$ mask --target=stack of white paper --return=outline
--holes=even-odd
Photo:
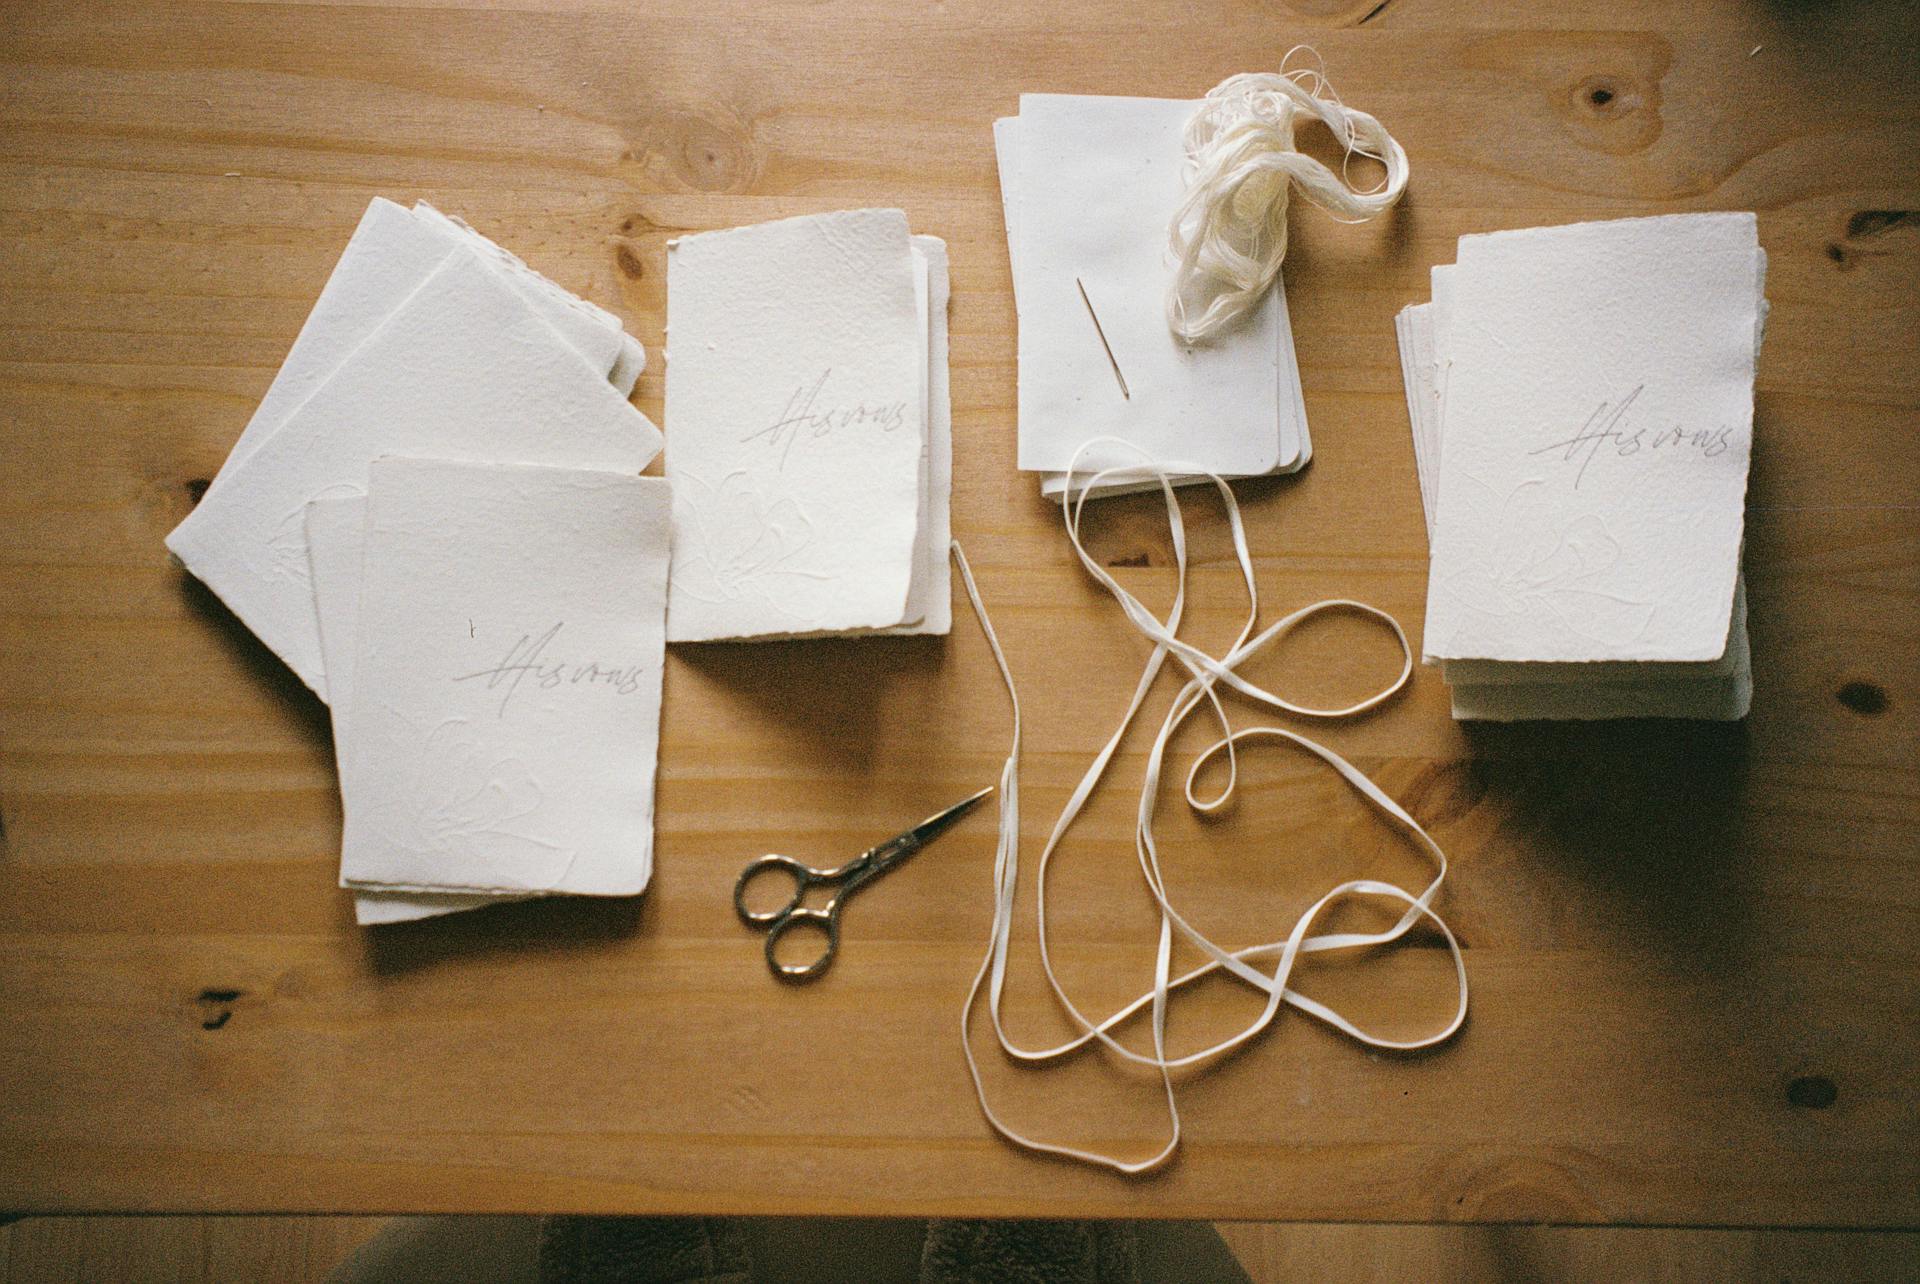
[[[625,400],[645,356],[612,315],[575,298],[466,227],[428,208],[373,201],[271,387],[200,504],[166,541],[181,561],[331,706],[345,813],[342,875],[364,923],[410,918],[550,891],[629,895],[645,886],[651,864],[651,804],[657,736],[669,510],[665,484],[636,475],[660,451],[659,431]]]
[[[1456,264],[1432,269],[1432,302],[1409,306],[1395,321],[1432,554],[1424,652],[1442,665],[1457,718],[1502,720],[1657,716],[1730,720],[1745,717],[1752,695],[1741,559],[1745,492],[1751,448],[1754,372],[1763,328],[1765,259],[1752,213],[1665,216],[1462,237]]]
[[[946,634],[950,629],[948,562],[951,431],[947,383],[947,261],[942,240],[912,235],[900,210],[854,210],[684,237],[668,246],[667,476],[673,487],[673,553],[667,636],[671,642],[887,633]]]
[[[1186,185],[1183,131],[1198,104],[1192,101],[1060,95],[1022,95],[1019,116],[995,121],[995,138],[1018,322],[1018,467],[1041,473],[1043,493],[1062,497],[1076,452],[1093,438],[1119,438],[1154,458],[1233,477],[1286,473],[1305,466],[1311,451],[1284,289],[1274,288],[1242,325],[1210,343],[1190,347],[1173,338],[1165,316],[1169,225]],[[1090,470],[1136,462],[1139,453],[1117,448],[1081,455],[1080,467]],[[1141,488],[1118,473],[1100,492]]]

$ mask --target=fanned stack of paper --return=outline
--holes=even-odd
[[[1288,473],[1306,465],[1311,449],[1284,289],[1275,287],[1243,324],[1216,340],[1190,347],[1172,337],[1165,314],[1169,223],[1183,195],[1186,177],[1183,132],[1198,103],[1182,100],[1023,94],[1018,116],[995,121],[995,139],[1018,322],[1018,467],[1041,473],[1043,493],[1057,498],[1067,493],[1066,471],[1085,442],[1104,437],[1120,438],[1157,461],[1188,464],[1229,478]],[[1138,452],[1095,448],[1080,457],[1080,468],[1090,470],[1138,462]],[[1102,493],[1141,488],[1120,473],[1097,489]]]
[[[1765,260],[1752,213],[1665,216],[1462,237],[1456,264],[1432,269],[1433,301],[1403,309],[1396,322],[1431,553],[1424,656],[1441,664],[1457,718],[1498,720],[1663,717],[1733,720],[1747,715],[1752,689],[1742,562],[1745,493],[1752,440],[1754,371],[1763,330]]]
[[[651,865],[651,800],[657,742],[669,508],[665,483],[636,476],[661,448],[659,431],[625,400],[645,356],[612,315],[570,295],[470,229],[428,208],[373,201],[271,387],[199,506],[167,538],[168,547],[331,707],[345,814],[342,873],[363,922],[392,921],[541,893],[631,894],[644,888]]]
[[[671,642],[951,631],[948,564],[951,433],[947,380],[947,265],[944,241],[911,234],[900,210],[854,210],[682,237],[668,246],[667,476],[673,487],[673,554],[667,637]]]

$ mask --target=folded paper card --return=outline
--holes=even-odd
[[[1731,529],[1731,562],[1659,573],[1636,587],[1644,597],[1682,591],[1712,604],[1726,578],[1727,613],[1704,626],[1720,650],[1701,659],[1663,659],[1594,650],[1572,660],[1524,624],[1513,630],[1505,656],[1454,656],[1440,660],[1456,717],[1476,719],[1662,717],[1733,719],[1745,717],[1753,692],[1744,582],[1738,573],[1743,494],[1725,495],[1726,478],[1712,473],[1692,492],[1684,483],[1665,491],[1613,473],[1582,474],[1582,469],[1647,463],[1664,451],[1670,467],[1687,465],[1677,449],[1692,444],[1706,460],[1726,454],[1709,435],[1674,422],[1650,425],[1635,420],[1640,395],[1600,416],[1544,454],[1547,473],[1522,487],[1529,511],[1554,531],[1550,545],[1536,548],[1537,529],[1502,518],[1492,543],[1462,551],[1451,528],[1486,518],[1472,502],[1486,468],[1469,485],[1442,496],[1442,472],[1461,466],[1457,436],[1534,448],[1524,413],[1462,421],[1459,394],[1482,395],[1490,363],[1503,380],[1591,384],[1591,368],[1535,352],[1538,367],[1519,377],[1505,367],[1503,344],[1483,341],[1496,330],[1463,306],[1494,314],[1487,281],[1512,291],[1531,279],[1531,295],[1513,310],[1552,315],[1559,306],[1549,295],[1588,290],[1613,298],[1644,296],[1649,287],[1616,278],[1647,276],[1650,256],[1630,249],[1665,242],[1681,253],[1703,248],[1734,261],[1717,265],[1745,300],[1722,307],[1743,330],[1743,339],[1731,339],[1721,318],[1717,351],[1734,369],[1717,368],[1706,394],[1690,390],[1701,378],[1684,356],[1670,367],[1642,348],[1632,358],[1668,388],[1669,405],[1716,392],[1725,397],[1739,426],[1741,493],[1750,431],[1751,373],[1763,335],[1765,254],[1757,247],[1751,215],[1693,215],[1462,238],[1461,262],[1432,270],[1433,302],[1406,307],[1395,319],[1429,540],[1464,558],[1472,581],[1506,583],[1506,597],[1542,597],[1561,625],[1621,607],[1620,581],[1605,582],[1621,558],[1602,528],[1609,513],[1649,499],[1667,506],[1656,520],[1704,523],[1708,556]],[[1434,620],[1437,589],[1430,592],[1428,659],[1438,658]],[[1574,468],[1572,483],[1549,484],[1562,465]],[[1494,270],[1481,276],[1488,242],[1495,243]],[[1535,260],[1560,260],[1559,270],[1529,271]],[[1696,295],[1687,305],[1714,308],[1711,298]],[[1587,600],[1593,594],[1609,595],[1597,608]],[[1600,502],[1602,526],[1589,520]]]
[[[1444,412],[1425,647],[1429,657],[1535,661],[1704,661],[1726,653],[1741,540],[1751,432],[1760,260],[1752,214],[1659,217],[1466,237],[1461,240],[1451,312],[1444,323]]]
[[[684,237],[669,244],[666,414],[674,427],[664,462],[675,500],[668,639],[675,642],[897,631],[946,631],[945,500],[951,446],[929,429],[947,430],[943,372],[934,378],[932,301],[947,294],[942,252],[935,273],[899,210],[856,210]]]
[[[653,801],[659,727],[670,511],[666,482],[607,471],[384,458],[371,466],[351,689],[342,879],[348,886],[394,891],[630,895],[644,890],[651,870]]]
[[[397,453],[474,460],[495,459],[637,472],[659,451],[660,433],[474,252],[457,248],[399,308],[171,533],[167,546],[312,688],[324,692],[324,669],[305,542],[304,505],[321,496],[363,491],[371,459]]]
[[[1019,467],[1043,473],[1043,493],[1058,497],[1068,489],[1063,471],[1086,441],[1105,436],[1129,441],[1155,459],[1186,461],[1227,477],[1293,471],[1311,454],[1284,291],[1269,292],[1246,320],[1215,340],[1188,346],[1169,334],[1165,311],[1168,224],[1184,190],[1186,157],[1181,134],[1198,105],[1190,101],[1061,95],[1024,95],[1019,116],[995,122],[995,134],[1019,328]],[[1095,451],[1081,459],[1093,468],[1138,457],[1129,451],[1108,458]],[[1141,486],[1120,475],[1101,487],[1104,493]]]

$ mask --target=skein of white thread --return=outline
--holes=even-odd
[[[1411,646],[1396,620],[1381,610],[1346,598],[1323,601],[1296,610],[1257,633],[1258,601],[1251,556],[1237,504],[1225,481],[1191,464],[1152,461],[1131,444],[1108,437],[1084,444],[1069,472],[1070,494],[1081,457],[1093,446],[1119,446],[1149,460],[1141,472],[1158,475],[1165,500],[1177,572],[1175,601],[1162,622],[1087,553],[1079,535],[1086,492],[1106,477],[1103,471],[1062,510],[1068,537],[1084,567],[1113,595],[1129,619],[1155,645],[1120,724],[1071,794],[1040,853],[1037,877],[1036,930],[1042,971],[1057,1002],[1082,1033],[1053,1047],[1027,1048],[1014,1043],[1004,1027],[1001,1008],[1018,875],[1021,721],[1017,690],[964,554],[957,541],[950,547],[960,578],[1008,690],[1013,716],[1012,746],[999,780],[1000,821],[994,871],[994,913],[989,945],[960,1015],[963,1050],[983,1113],[995,1130],[1020,1146],[1135,1174],[1154,1168],[1175,1153],[1182,1131],[1170,1071],[1216,1058],[1259,1034],[1289,1005],[1372,1047],[1401,1050],[1429,1047],[1449,1039],[1464,1023],[1468,1002],[1464,960],[1458,942],[1432,906],[1447,873],[1445,853],[1408,813],[1344,757],[1310,739],[1277,725],[1232,729],[1215,687],[1222,683],[1262,704],[1296,716],[1331,719],[1352,716],[1375,707],[1403,689],[1413,671]],[[1161,772],[1170,740],[1204,698],[1224,733],[1190,765],[1184,793],[1190,806],[1208,812],[1226,805],[1237,786],[1237,745],[1254,737],[1282,740],[1318,756],[1435,861],[1434,879],[1417,894],[1377,879],[1350,879],[1327,890],[1278,940],[1230,951],[1216,944],[1175,909],[1168,895],[1153,834]],[[1151,991],[1096,1022],[1071,1000],[1050,963],[1045,905],[1048,867],[1065,835],[1098,783],[1170,654],[1192,675],[1174,701],[1150,749],[1136,820],[1136,848],[1143,875],[1162,915]],[[1164,1146],[1136,1160],[1033,1137],[1006,1123],[991,1106],[970,1038],[971,1018],[984,985],[996,1037],[1007,1056],[1040,1063],[1070,1055],[1096,1041],[1126,1060],[1158,1068],[1171,1128]],[[1429,1035],[1403,1040],[1372,1033],[1289,985],[1293,967],[1304,954],[1372,947],[1397,941],[1421,920],[1432,921],[1444,939],[1456,972],[1459,1000],[1451,1017]],[[1373,695],[1340,709],[1300,706],[1247,681],[1236,670],[1306,618],[1336,608],[1367,614],[1390,626],[1403,652],[1400,674]],[[1186,551],[1184,521],[1170,478],[1174,474],[1210,475],[1224,505],[1249,602],[1248,618],[1230,650],[1218,659],[1177,637],[1185,605]],[[1165,1040],[1166,1010],[1172,991],[1221,969],[1267,994],[1263,1011],[1239,1031],[1201,1050],[1169,1057]],[[1398,921],[1382,931],[1309,934],[1315,921],[1332,906],[1349,898],[1377,898],[1406,906]],[[1152,1053],[1137,1052],[1111,1031],[1149,1007]],[[1171,946],[1176,932],[1210,960],[1178,977],[1171,975]],[[1228,780],[1211,800],[1196,796],[1198,773],[1224,751]],[[1270,972],[1251,964],[1274,958]]]
[[[1191,172],[1188,188],[1170,226],[1170,246],[1176,265],[1167,296],[1168,323],[1175,337],[1192,344],[1220,333],[1257,304],[1278,275],[1287,249],[1289,199],[1292,187],[1341,221],[1362,222],[1384,212],[1402,198],[1409,175],[1406,153],[1373,116],[1343,105],[1318,67],[1285,70],[1288,62],[1306,47],[1297,45],[1282,61],[1280,74],[1246,73],[1229,77],[1208,93],[1186,128],[1184,141]],[[1295,148],[1295,132],[1304,114],[1323,120],[1345,152],[1340,174]],[[1355,154],[1382,162],[1387,173],[1376,187],[1355,190],[1346,179],[1346,168]]]

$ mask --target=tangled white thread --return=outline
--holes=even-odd
[[[1346,598],[1323,601],[1298,609],[1256,633],[1258,604],[1252,560],[1236,500],[1224,480],[1193,464],[1153,461],[1131,444],[1107,437],[1083,444],[1068,473],[1073,502],[1063,505],[1067,536],[1085,569],[1110,592],[1153,649],[1122,720],[1073,791],[1041,850],[1037,875],[1036,928],[1042,970],[1055,999],[1081,1034],[1054,1047],[1026,1048],[1013,1043],[1003,1026],[1001,1007],[1018,876],[1020,709],[1012,676],[961,546],[950,546],[960,578],[1002,676],[1012,705],[1012,746],[1000,777],[992,936],[961,1013],[962,1046],[984,1116],[999,1133],[1023,1147],[1137,1174],[1153,1168],[1175,1153],[1182,1131],[1170,1072],[1211,1060],[1253,1038],[1273,1021],[1284,1003],[1372,1047],[1406,1050],[1438,1045],[1462,1027],[1467,1011],[1467,981],[1461,948],[1432,905],[1446,875],[1446,854],[1412,817],[1353,764],[1329,748],[1281,726],[1231,727],[1216,687],[1222,684],[1255,701],[1298,717],[1334,719],[1374,709],[1405,686],[1414,668],[1411,646],[1396,620],[1380,609]],[[1223,736],[1197,756],[1186,775],[1185,798],[1198,811],[1224,807],[1236,789],[1238,745],[1257,738],[1285,741],[1320,758],[1411,838],[1436,863],[1433,879],[1417,895],[1389,882],[1364,878],[1340,882],[1317,899],[1280,939],[1229,951],[1188,923],[1169,900],[1154,839],[1154,819],[1165,755],[1175,732],[1205,700]],[[1050,963],[1046,916],[1047,866],[1100,779],[1170,654],[1192,675],[1172,704],[1148,754],[1134,834],[1140,867],[1161,915],[1153,988],[1102,1020],[1089,1017],[1070,999]],[[1133,1160],[1023,1134],[1002,1120],[990,1105],[970,1038],[971,1020],[984,984],[997,1041],[1009,1056],[1029,1063],[1066,1057],[1096,1041],[1124,1059],[1160,1070],[1171,1132],[1159,1151]],[[1399,1039],[1370,1033],[1326,1005],[1289,987],[1292,970],[1302,954],[1373,947],[1397,941],[1424,918],[1437,926],[1450,952],[1458,983],[1458,1007],[1440,1029],[1421,1038]],[[1126,468],[1157,477],[1164,495],[1177,571],[1176,597],[1164,622],[1119,584],[1081,544],[1080,526],[1087,493],[1118,468],[1098,471],[1084,488],[1074,483],[1084,454],[1094,446],[1119,447],[1149,461]],[[1386,623],[1400,644],[1404,662],[1397,677],[1371,696],[1340,709],[1299,706],[1248,681],[1237,670],[1309,616],[1332,610],[1355,611]],[[1182,474],[1210,477],[1223,502],[1249,601],[1247,620],[1228,652],[1217,658],[1177,637],[1186,600],[1185,522],[1170,478]],[[1216,970],[1223,970],[1267,995],[1263,1011],[1239,1032],[1200,1050],[1170,1057],[1164,1040],[1169,994]],[[1349,897],[1383,899],[1406,907],[1393,926],[1374,932],[1308,933],[1319,916]],[[1145,1008],[1150,1009],[1151,1053],[1138,1052],[1119,1041],[1112,1032]],[[1210,960],[1178,977],[1171,974],[1172,945],[1176,933]],[[1224,752],[1228,778],[1218,795],[1204,800],[1196,794],[1197,777]],[[1272,958],[1268,971],[1252,965]]]
[[[1184,141],[1191,173],[1188,189],[1170,225],[1170,245],[1177,266],[1167,296],[1168,325],[1183,342],[1198,342],[1224,330],[1258,303],[1278,274],[1287,249],[1289,195],[1292,186],[1340,221],[1363,222],[1387,210],[1403,196],[1409,173],[1406,153],[1372,115],[1342,105],[1319,65],[1287,71],[1287,63],[1305,48],[1298,46],[1283,59],[1281,73],[1245,73],[1228,78],[1209,92],[1187,127]],[[1324,122],[1345,151],[1340,173],[1295,149],[1295,130],[1304,112]],[[1345,174],[1355,154],[1382,162],[1387,172],[1379,184],[1365,191],[1353,189]]]

